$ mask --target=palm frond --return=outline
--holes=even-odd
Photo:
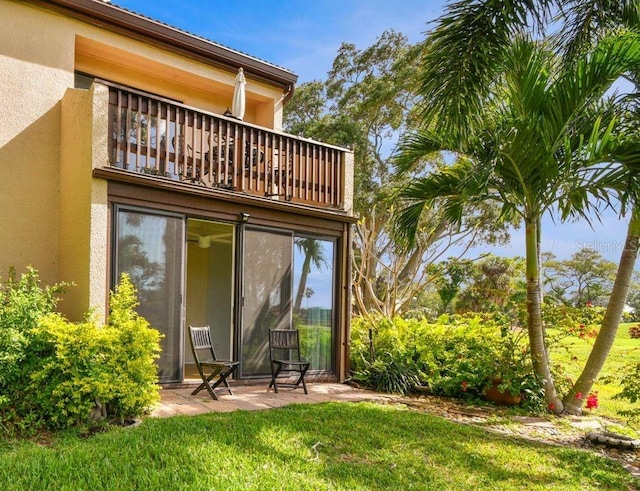
[[[426,207],[436,206],[441,209],[443,217],[451,224],[461,224],[466,206],[476,201],[476,197],[480,195],[479,188],[481,182],[474,174],[471,162],[466,159],[462,159],[451,165],[443,168],[425,177],[413,180],[399,190],[397,196],[401,204],[399,209],[394,218],[394,228],[396,237],[400,243],[409,246],[413,246],[418,230],[421,216]]]
[[[562,11],[561,16],[566,21],[555,41],[558,50],[562,52],[566,62],[571,63],[594,45],[610,30],[620,26],[625,26],[629,28],[636,28],[640,23],[640,3],[635,0],[570,0],[566,2],[559,2]]]
[[[398,173],[402,175],[412,170],[423,160],[436,152],[453,150],[440,136],[428,129],[418,131],[407,134],[400,143],[398,153],[394,156],[393,163]]]
[[[419,91],[424,97],[420,107],[423,120],[436,119],[445,132],[462,141],[481,124],[474,117],[480,114],[490,92],[491,83],[502,71],[501,61],[505,54],[504,48],[517,33],[522,32],[523,27],[532,23],[540,25],[549,12],[550,0],[526,0],[515,2],[505,2],[501,0],[461,0],[450,5],[438,20],[438,25],[429,35],[422,63],[422,80]]]

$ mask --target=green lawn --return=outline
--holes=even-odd
[[[326,403],[314,405],[295,405],[269,411],[214,413],[198,416],[146,420],[138,428],[113,430],[84,439],[70,433],[57,435],[48,446],[25,442],[4,442],[0,448],[0,483],[3,490],[214,490],[322,490],[326,489],[365,490],[409,489],[432,490],[628,490],[639,484],[619,465],[591,453],[541,445],[485,433],[482,429],[449,422],[443,419],[397,406],[368,403]]]
[[[619,374],[625,365],[629,363],[640,363],[640,339],[631,339],[629,335],[629,327],[639,323],[620,324],[615,342],[605,364],[598,380],[594,386],[593,390],[598,392],[599,406],[595,413],[600,415],[620,419],[618,411],[630,409],[634,406],[629,401],[613,399],[613,396],[620,392],[620,388],[615,381],[615,377]],[[563,364],[568,374],[575,380],[578,376],[588,357],[593,344],[593,340],[585,340],[573,337],[564,340],[563,344],[569,349],[567,351],[560,349],[554,351],[554,362]],[[575,356],[578,360],[571,360]]]

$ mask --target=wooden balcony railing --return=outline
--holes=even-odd
[[[342,209],[344,203],[344,150],[302,138],[272,131],[223,116],[196,110],[178,103],[133,90],[109,84],[109,148],[111,165],[131,172],[142,173],[213,189],[219,189],[314,206]]]

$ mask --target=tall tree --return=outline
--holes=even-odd
[[[542,255],[546,258],[543,264],[544,288],[555,301],[577,307],[583,307],[588,304],[606,305],[609,296],[611,292],[616,270],[616,263],[605,259],[596,249],[588,247],[583,247],[568,259],[558,261],[553,254]]]
[[[465,311],[480,312],[497,311],[514,314],[508,311],[515,301],[522,301],[526,296],[525,286],[521,279],[524,272],[524,260],[520,257],[512,258],[489,255],[474,264],[474,270],[468,283],[458,296],[455,306],[456,312]]]
[[[423,265],[438,261],[452,244],[483,240],[495,243],[506,239],[506,227],[498,225],[496,208],[482,205],[468,212],[460,226],[452,224],[442,212],[435,208],[421,218],[419,238],[411,249],[400,249],[390,231],[390,220],[393,208],[393,195],[396,173],[391,161],[399,137],[415,124],[413,87],[417,81],[414,67],[422,51],[422,45],[410,45],[404,35],[388,30],[382,34],[372,46],[364,49],[345,43],[340,48],[325,82],[317,81],[301,85],[285,108],[284,121],[287,131],[354,149],[355,166],[355,213],[360,219],[354,228],[353,279],[354,312],[361,315],[382,314],[390,317],[405,312],[413,307],[414,299],[434,278]],[[440,158],[424,165],[434,166],[443,165]],[[410,174],[403,179],[412,179]]]
[[[636,105],[630,112],[632,124],[636,128],[629,131],[630,137],[629,146],[621,151],[618,158],[623,164],[618,173],[620,178],[617,187],[622,202],[621,215],[629,215],[627,232],[612,290],[600,330],[583,370],[564,400],[566,411],[575,414],[581,414],[584,398],[577,395],[589,393],[599,374],[613,345],[629,292],[634,271],[640,242],[640,205],[638,179],[637,149],[640,142],[638,129],[640,118]],[[637,31],[640,24],[640,3],[635,0],[595,0],[591,2],[583,2],[579,0],[570,0],[564,13],[565,27],[559,37],[561,49],[570,63],[610,33],[624,27]],[[635,85],[636,91],[640,83],[640,69],[636,63],[623,75]]]
[[[427,42],[427,55],[421,69],[422,114],[431,116],[422,130],[407,138],[397,161],[400,168],[406,170],[435,151],[449,151],[468,156],[471,163],[457,170],[460,178],[445,195],[433,193],[433,184],[440,176],[428,176],[405,187],[399,196],[408,202],[397,222],[399,232],[412,242],[420,212],[435,199],[456,195],[458,202],[461,196],[469,203],[496,201],[502,205],[503,216],[519,216],[525,228],[528,332],[534,370],[544,383],[546,400],[554,412],[563,412],[564,405],[557,395],[551,372],[541,316],[541,291],[539,265],[540,224],[542,216],[558,204],[563,215],[584,214],[591,208],[589,196],[607,197],[594,182],[594,171],[582,172],[593,164],[606,160],[617,143],[615,130],[617,121],[611,107],[600,102],[613,82],[637,60],[640,47],[637,37],[626,32],[606,37],[594,48],[571,63],[562,63],[543,42],[533,40],[523,32],[505,41],[492,65],[493,79],[471,80],[468,87],[459,84],[457,95],[442,92],[442,86],[465,78],[466,66],[450,64],[451,53],[477,49],[470,41],[462,25],[446,15]],[[464,6],[474,2],[457,2],[454,11]],[[442,45],[443,38],[456,45]]]
[[[544,35],[551,9],[560,12],[560,19],[564,21],[564,28],[556,38],[558,47],[569,64],[589,50],[611,30],[622,26],[637,28],[640,17],[640,2],[633,0],[595,0],[588,2],[581,0],[522,0],[511,2],[496,0],[461,0],[449,6],[441,21],[449,29],[441,29],[432,37],[437,49],[433,50],[430,61],[437,64],[437,87],[423,86],[423,94],[431,90],[443,103],[439,106],[426,106],[422,116],[427,120],[439,113],[444,116],[439,124],[448,125],[446,109],[453,108],[456,115],[451,121],[448,131],[460,131],[463,137],[467,128],[456,126],[456,119],[467,119],[467,127],[473,128],[490,85],[500,67],[511,37],[531,25]],[[580,413],[583,400],[575,397],[578,392],[587,393],[601,368],[615,335],[628,289],[637,251],[635,247],[638,215],[637,210],[632,211],[626,240],[608,308],[599,336],[608,342],[596,342],[593,352],[572,392],[564,398],[568,411]],[[625,75],[638,86],[638,70],[632,70]],[[449,46],[448,56],[438,64],[439,52],[445,52]],[[554,26],[563,24],[555,21]]]

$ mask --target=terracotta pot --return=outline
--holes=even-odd
[[[496,378],[488,385],[484,392],[484,398],[489,401],[497,405],[506,406],[511,406],[518,405],[522,400],[521,394],[513,395],[508,391],[500,392],[498,387],[502,379]]]

